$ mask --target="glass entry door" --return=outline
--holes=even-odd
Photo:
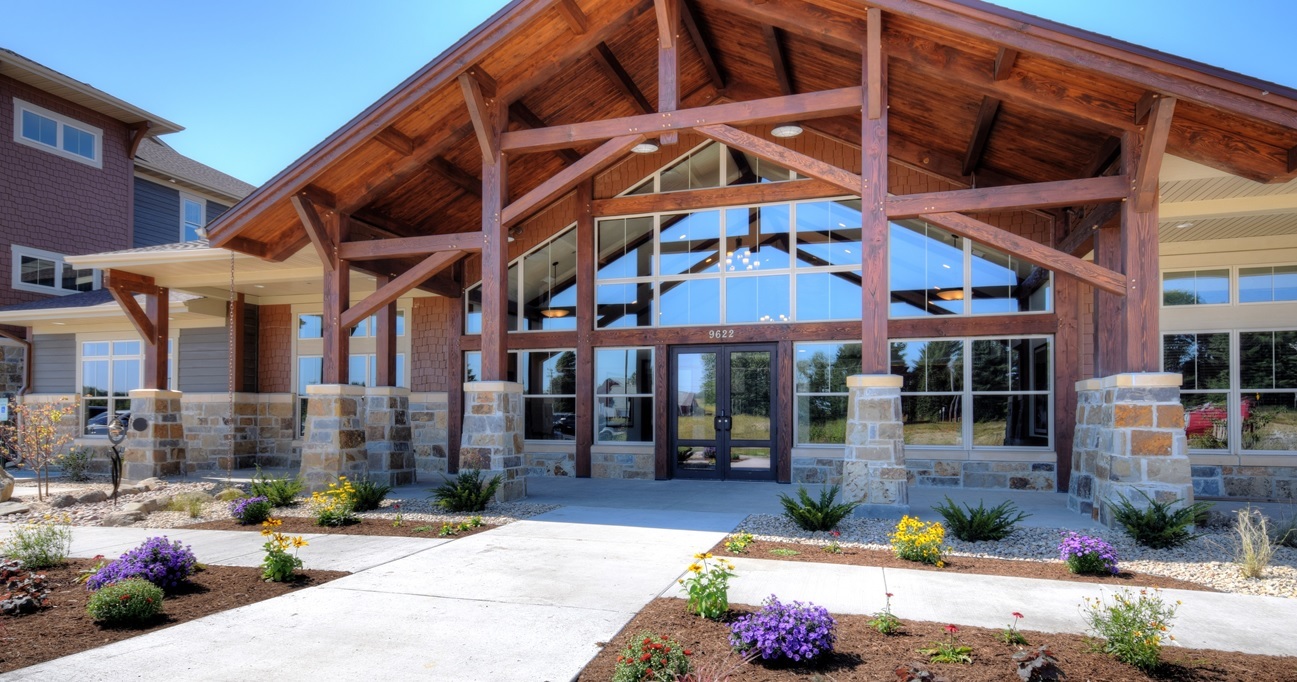
[[[682,478],[746,479],[769,480],[775,479],[776,345],[745,345],[680,346],[672,349],[670,395],[675,397],[670,419],[671,445],[674,476]]]

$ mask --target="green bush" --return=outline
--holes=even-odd
[[[658,636],[646,632],[638,634],[618,657],[612,678],[613,682],[637,682],[650,679],[670,680],[681,679],[691,671],[692,667],[688,659],[689,655],[682,644],[666,636]]]
[[[1297,548],[1297,514],[1292,514],[1283,519],[1275,520],[1270,530],[1273,543],[1277,545],[1281,545],[1293,548]]]
[[[1127,534],[1139,544],[1156,549],[1170,548],[1183,545],[1195,536],[1188,529],[1195,524],[1195,519],[1206,512],[1213,505],[1201,502],[1175,507],[1184,500],[1178,498],[1169,502],[1158,502],[1142,491],[1138,491],[1149,505],[1145,507],[1137,507],[1123,495],[1118,503],[1109,500],[1114,521],[1124,529]]]
[[[1163,601],[1159,590],[1141,590],[1137,595],[1124,588],[1114,595],[1111,604],[1102,598],[1084,598],[1083,613],[1092,634],[1103,640],[1102,650],[1121,661],[1147,671],[1157,667],[1160,661],[1160,651],[1164,639],[1175,639],[1167,633],[1179,603],[1172,605]]]
[[[110,625],[127,625],[144,623],[161,613],[163,605],[163,589],[141,578],[132,578],[105,586],[91,595],[87,605],[87,613],[96,621]]]
[[[285,507],[295,505],[297,501],[297,497],[303,489],[303,483],[297,477],[279,476],[266,477],[258,467],[251,483],[251,495],[264,497],[275,507]]]
[[[968,542],[993,541],[1004,539],[1012,533],[1015,525],[1030,515],[1020,511],[1011,501],[1006,501],[990,509],[986,508],[980,499],[976,509],[965,503],[962,509],[947,496],[943,505],[934,506],[933,510],[941,514],[948,529],[959,539]]]
[[[215,499],[224,502],[229,502],[247,497],[249,495],[237,488],[231,487],[222,490],[215,494]]]
[[[4,556],[22,561],[24,567],[30,570],[40,570],[64,564],[71,549],[72,535],[71,527],[63,523],[55,522],[40,523],[30,522],[14,529],[10,537],[0,545],[0,556]]]
[[[449,512],[477,512],[484,511],[503,481],[501,474],[484,482],[482,470],[468,469],[459,473],[454,480],[444,476],[445,483],[433,491],[438,505]]]
[[[378,509],[384,499],[391,490],[391,486],[376,483],[367,476],[353,482],[354,492],[354,509],[358,512]]]
[[[829,489],[821,490],[818,502],[812,499],[805,488],[799,486],[797,500],[785,494],[780,494],[780,501],[784,508],[784,515],[806,531],[828,531],[834,528],[860,504],[856,502],[835,503],[840,488],[836,484]]]
[[[58,456],[56,461],[65,477],[72,481],[79,482],[88,480],[90,467],[93,457],[93,451],[83,448],[73,448],[68,453]]]

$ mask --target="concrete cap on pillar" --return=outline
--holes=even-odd
[[[365,394],[366,390],[364,386],[359,386],[347,384],[318,384],[306,386],[306,395],[339,396],[361,396]]]
[[[847,377],[846,381],[848,388],[900,388],[903,383],[903,377],[899,375],[887,374],[864,375],[851,375]]]
[[[474,382],[465,382],[462,388],[466,392],[522,393],[523,389],[522,383],[502,381],[478,381]]]
[[[410,394],[410,389],[402,387],[393,387],[378,386],[374,387],[367,387],[364,393],[368,396],[389,396],[408,397]]]
[[[163,389],[133,389],[128,392],[129,398],[138,398],[145,399],[149,398],[168,399],[177,399],[182,397],[182,392]]]
[[[1102,379],[1102,388],[1149,388],[1180,387],[1184,381],[1180,373],[1155,372],[1147,373],[1125,373],[1108,376]]]

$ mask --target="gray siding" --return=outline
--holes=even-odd
[[[229,360],[228,353],[228,330],[224,327],[201,329],[182,329],[180,333],[180,348],[179,365],[177,369],[180,391],[201,393],[220,392],[228,391]]]
[[[180,230],[180,195],[177,189],[166,186],[136,177],[134,181],[134,219],[133,248],[138,248],[179,242]]]
[[[56,335],[35,335],[33,342],[33,386],[31,392],[38,394],[75,394],[79,392],[76,382],[76,367],[77,363],[76,340],[74,334],[58,334]]]
[[[206,220],[209,224],[222,214],[229,209],[229,207],[210,200],[206,202],[205,216]]]

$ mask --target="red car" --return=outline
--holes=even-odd
[[[1207,403],[1185,412],[1186,435],[1191,436],[1204,435],[1211,431],[1219,424],[1222,432],[1225,428],[1227,413],[1226,407],[1222,404],[1212,403]],[[1243,400],[1240,406],[1240,415],[1245,423],[1250,415],[1250,401]],[[1217,436],[1223,438],[1225,434],[1221,433]]]

